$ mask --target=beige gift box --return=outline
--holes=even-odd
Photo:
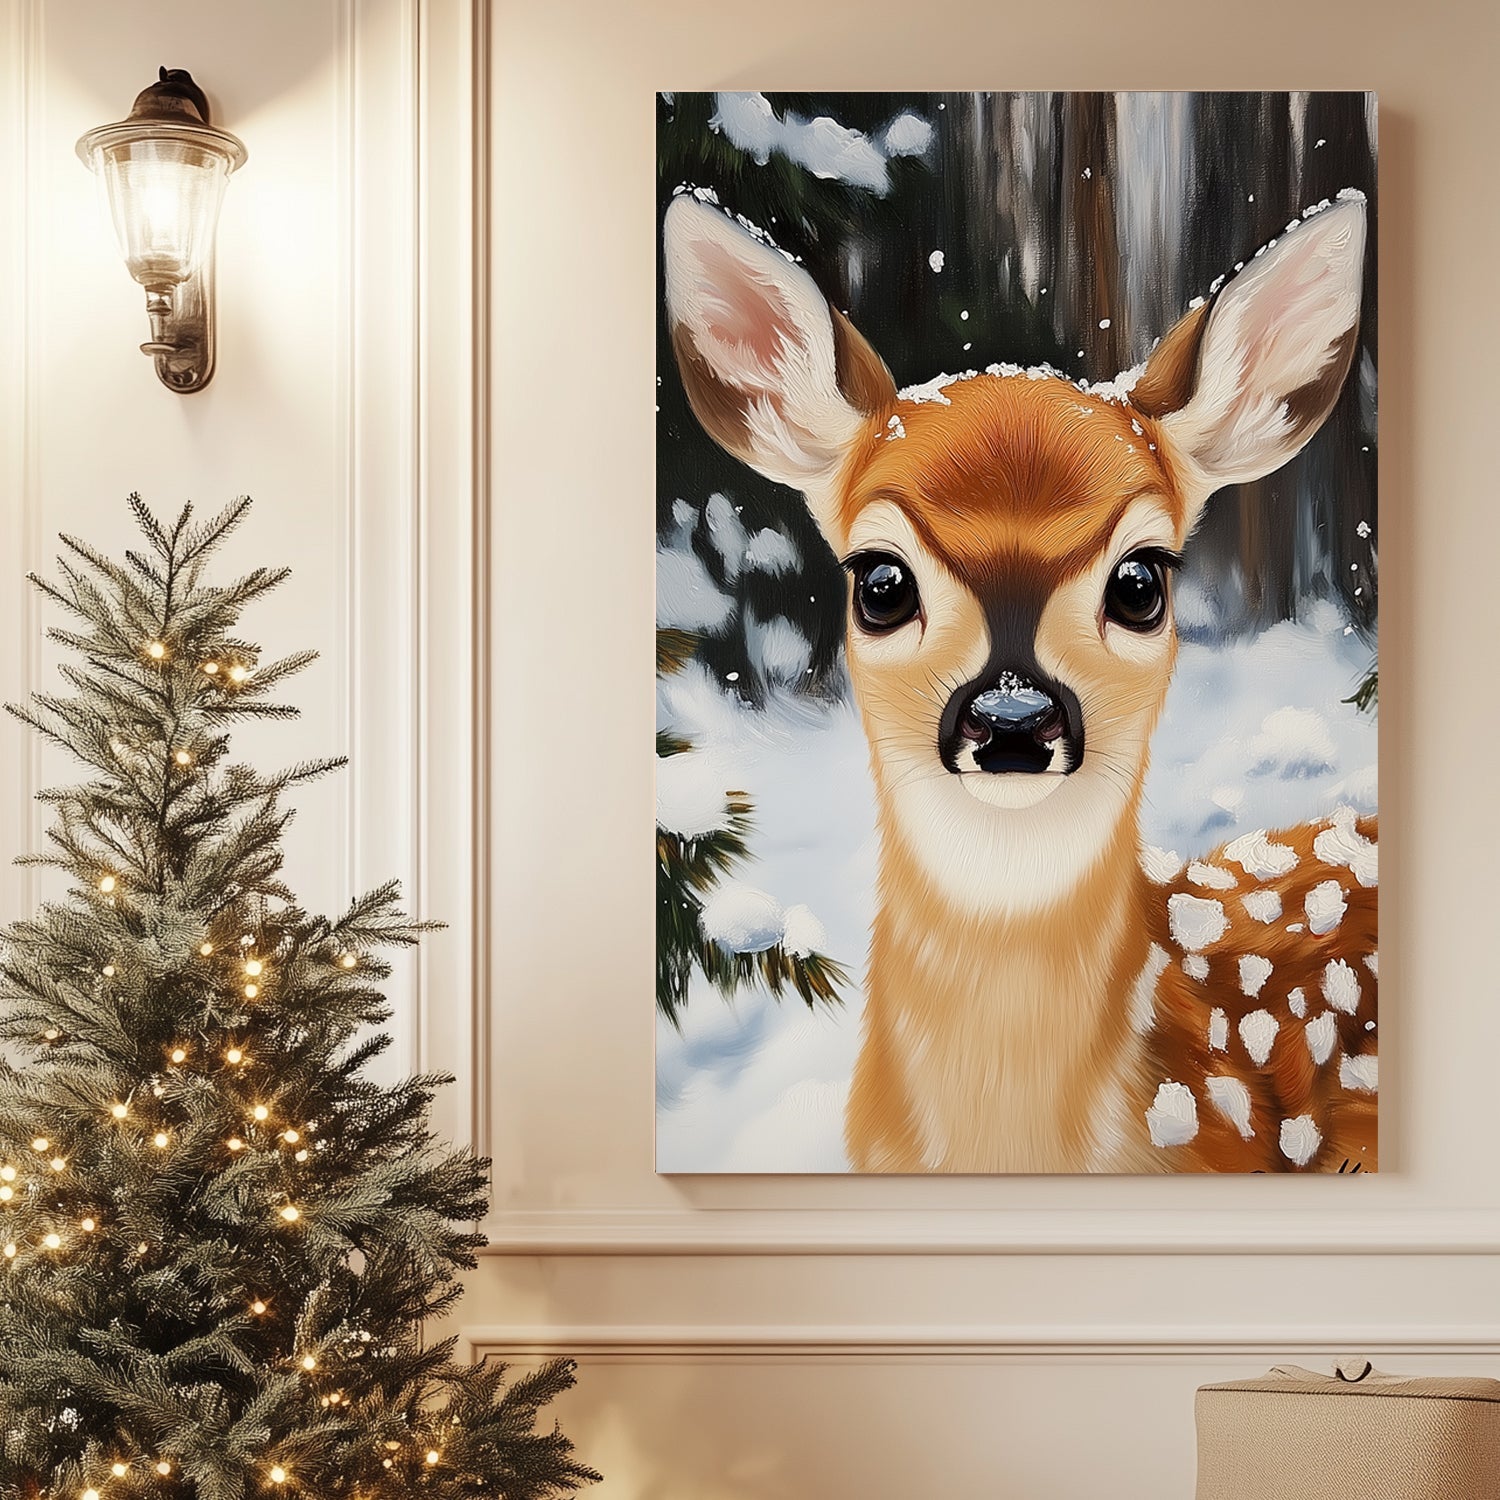
[[[1198,1450],[1197,1500],[1500,1500],[1500,1380],[1475,1377],[1401,1377],[1372,1370],[1367,1360],[1345,1363],[1331,1376],[1293,1366],[1275,1368],[1261,1378],[1200,1387],[1195,1404]]]

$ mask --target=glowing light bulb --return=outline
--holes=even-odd
[[[126,1105],[122,1103],[116,1103],[111,1108],[111,1114],[114,1119],[119,1120],[124,1120],[128,1115],[128,1109]]]
[[[391,1469],[393,1466],[393,1460],[387,1458],[382,1461],[384,1469]]]
[[[178,749],[174,754],[173,758],[175,763],[180,767],[186,767],[192,763],[193,758],[190,752],[184,749]]]
[[[98,881],[98,889],[107,895],[116,889],[117,882],[115,876],[106,874]]]
[[[80,1228],[85,1232],[92,1232],[97,1228],[96,1221],[93,1217],[85,1217],[80,1222]]]
[[[340,958],[339,962],[341,967],[345,969],[351,969],[355,967],[357,963],[357,959],[355,955],[351,953],[345,953]]]
[[[244,972],[251,977],[259,976],[263,970],[263,965],[261,961],[257,959],[252,958],[247,960],[244,966]]]
[[[111,1468],[111,1473],[116,1477],[124,1477],[128,1472],[128,1465],[122,1462],[115,1462]]]
[[[14,1181],[17,1175],[17,1169],[11,1165],[7,1164],[0,1167],[0,1180],[7,1182]]]
[[[172,1470],[172,1466],[168,1461],[162,1460],[155,1465],[155,1472],[159,1475],[165,1477],[171,1474]]]
[[[252,1313],[258,1316],[264,1315],[267,1310],[267,1304],[263,1301],[258,1299],[251,1303],[251,1309]]]
[[[50,1149],[50,1143],[47,1138],[38,1136],[34,1138],[31,1144],[33,1150],[39,1153],[43,1153]]]
[[[170,1055],[171,1061],[175,1064],[180,1064],[186,1061],[187,1053],[183,1047],[178,1047],[173,1049]]]
[[[287,1205],[280,1210],[280,1216],[287,1222],[296,1222],[300,1217],[300,1212],[295,1206]]]
[[[54,1041],[58,1039],[60,1035],[58,1028],[52,1027],[46,1029],[43,1034],[45,1040],[50,1041]]]
[[[198,950],[201,956],[208,956],[212,954],[214,950],[212,942],[203,942],[200,946]]]
[[[255,1106],[252,1112],[255,1120],[263,1122],[269,1117],[269,1108],[263,1104]]]
[[[8,1185],[0,1185],[0,1202],[8,1202],[14,1197],[14,1189]]]
[[[299,1162],[305,1162],[308,1158],[308,1153],[306,1148],[296,1151],[294,1159]]]
[[[107,964],[101,971],[104,977],[109,978],[115,977],[116,969],[113,964]]]
[[[243,991],[246,998],[251,999],[256,998],[259,992],[259,987],[253,983],[246,983]]]
[[[283,1139],[287,1142],[293,1144],[297,1143],[300,1139],[300,1133],[294,1129],[289,1129],[283,1133]]]
[[[436,1465],[440,1460],[440,1455],[439,1451],[434,1449],[427,1452],[425,1456],[425,1460],[428,1465]]]
[[[54,1172],[61,1172],[66,1169],[67,1161],[63,1158],[59,1156],[51,1159],[50,1166]]]
[[[237,1047],[232,1047],[226,1050],[225,1057],[226,1061],[232,1065],[237,1065],[242,1062],[244,1055],[243,1050]]]
[[[153,640],[147,644],[147,654],[154,660],[162,660],[166,654],[166,647],[160,640]]]
[[[8,1242],[4,1247],[4,1256],[8,1259],[14,1259],[17,1253],[17,1245],[13,1242]]]
[[[156,1147],[164,1149],[168,1146],[170,1138],[166,1132],[158,1131],[153,1138],[153,1142]]]
[[[62,1242],[60,1236],[55,1232],[50,1232],[44,1236],[43,1243],[49,1249],[56,1249],[60,1248]]]
[[[148,1246],[147,1242],[139,1242],[137,1250],[139,1254],[144,1255],[148,1252]]]
[[[232,1152],[237,1152],[243,1149],[245,1144],[243,1140],[237,1137],[230,1137],[226,1143],[228,1149]]]
[[[274,1484],[280,1485],[286,1482],[287,1476],[287,1471],[280,1465],[273,1465],[269,1472],[271,1480]]]
[[[215,661],[210,661],[203,664],[202,670],[209,676],[214,676],[218,674],[220,670],[219,663]]]
[[[231,680],[237,684],[242,683],[246,680],[249,674],[247,669],[243,666],[237,664],[231,668],[229,674]]]
[[[307,1371],[314,1371],[317,1367],[317,1362],[316,1357],[310,1354],[303,1357],[301,1363],[301,1367]]]
[[[100,1500],[100,1494],[97,1489],[90,1487],[82,1491],[81,1500]]]

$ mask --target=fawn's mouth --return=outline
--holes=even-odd
[[[985,805],[1001,809],[1020,810],[1036,806],[1063,785],[1068,773],[1061,771],[1046,771],[1032,774],[961,771],[957,778],[966,792]]]

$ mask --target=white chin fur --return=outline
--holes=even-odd
[[[1066,778],[1063,772],[1011,772],[989,773],[976,771],[960,773],[959,780],[965,790],[978,801],[995,808],[1018,810],[1034,807],[1054,792]]]

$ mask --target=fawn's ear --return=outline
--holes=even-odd
[[[1157,347],[1130,398],[1141,409],[1160,418],[1176,449],[1192,461],[1212,489],[1263,477],[1291,459],[1327,419],[1342,389],[1357,343],[1363,274],[1365,207],[1363,199],[1342,199],[1288,232],[1231,280],[1212,304],[1189,313]]]
[[[663,249],[667,314],[680,373],[691,407],[706,430],[722,447],[770,479],[805,491],[830,477],[869,418],[894,405],[895,385],[884,364],[843,315],[830,306],[809,275],[771,246],[756,239],[715,208],[684,194],[672,201],[665,218]]]

